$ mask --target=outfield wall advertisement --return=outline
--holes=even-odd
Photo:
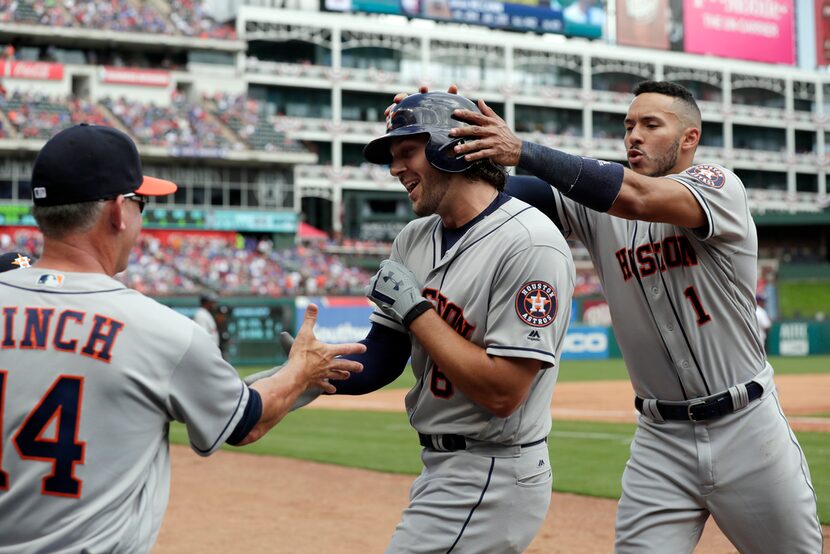
[[[371,326],[369,317],[373,310],[373,304],[364,297],[298,297],[296,301],[295,332],[302,323],[304,312],[309,303],[315,303],[320,309],[315,334],[321,341],[334,343],[355,342],[365,338]],[[610,345],[614,337],[607,326],[585,326],[571,324],[563,348],[562,359],[605,359],[609,357]]]

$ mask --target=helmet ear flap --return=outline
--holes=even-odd
[[[431,165],[442,171],[452,173],[460,173],[469,168],[472,163],[465,160],[463,155],[457,155],[454,151],[454,147],[459,144],[463,144],[466,140],[463,136],[438,145],[433,132],[427,145],[425,154]]]

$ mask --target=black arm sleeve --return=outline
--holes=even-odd
[[[509,176],[505,189],[505,193],[529,204],[535,207],[549,217],[560,230],[562,229],[557,210],[554,190],[552,186],[541,179],[530,176]]]
[[[342,357],[363,363],[363,372],[352,374],[347,380],[331,382],[337,389],[336,395],[358,395],[370,393],[383,387],[395,380],[401,375],[411,354],[411,344],[409,335],[374,322],[366,338],[359,342],[366,345],[366,352],[361,354],[347,355]]]

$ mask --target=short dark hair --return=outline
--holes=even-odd
[[[700,110],[694,97],[690,90],[683,86],[677,83],[668,81],[642,81],[635,86],[633,93],[635,97],[645,93],[656,93],[675,98],[691,109],[696,118],[699,126],[701,118]]]
[[[468,180],[473,181],[481,180],[487,182],[495,187],[500,193],[504,190],[507,178],[507,171],[505,167],[495,163],[489,159],[484,159],[473,162],[471,166],[462,173]]]

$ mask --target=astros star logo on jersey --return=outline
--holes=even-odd
[[[726,177],[722,170],[717,166],[706,164],[699,164],[693,166],[686,171],[687,174],[693,177],[701,183],[707,186],[718,189],[722,187],[725,183]]]
[[[556,292],[551,285],[543,281],[531,281],[522,285],[517,293],[515,306],[518,316],[526,323],[534,327],[546,327],[554,320],[557,312],[558,305]]]

